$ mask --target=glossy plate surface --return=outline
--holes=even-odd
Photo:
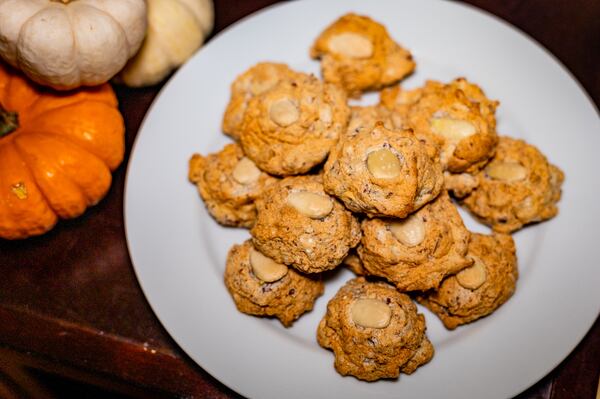
[[[598,227],[600,223],[597,154],[600,144],[600,121],[592,104],[568,72],[540,46],[510,26],[473,8],[442,1],[325,1],[310,0],[276,5],[245,19],[218,35],[174,76],[153,104],[138,136],[128,168],[125,203],[126,235],[136,274],[152,308],[173,338],[200,366],[235,391],[252,398],[400,398],[502,398],[515,395],[536,382],[565,358],[592,325],[600,309],[600,270],[597,266]],[[393,38],[413,52],[418,71],[405,82],[405,87],[416,87],[429,78],[446,81],[462,75],[483,87],[488,97],[502,101],[497,114],[499,133],[522,138],[539,147],[566,175],[559,217],[516,233],[520,273],[516,295],[492,316],[449,333],[434,315],[423,309],[436,354],[432,361],[410,376],[402,375],[398,380],[367,383],[338,375],[333,368],[333,354],[317,345],[314,333],[328,301],[352,274],[341,269],[328,280],[324,297],[319,298],[313,311],[302,317],[288,330],[275,321],[239,314],[222,281],[227,250],[249,237],[247,230],[222,228],[209,217],[194,187],[187,180],[187,163],[192,153],[217,152],[228,140],[220,131],[221,118],[229,97],[229,86],[236,76],[260,60],[283,62],[298,70],[318,73],[319,64],[309,59],[308,50],[315,37],[332,21],[349,11],[366,14],[385,24]],[[465,223],[473,230],[485,232],[484,228],[465,216]],[[364,103],[376,101],[376,96],[365,96]]]

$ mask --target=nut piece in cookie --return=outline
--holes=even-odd
[[[318,326],[317,337],[320,346],[333,350],[335,357],[335,368],[341,375],[351,375],[361,380],[372,381],[384,378],[397,378],[400,372],[411,374],[421,365],[426,363],[433,357],[434,349],[425,333],[426,329],[424,315],[417,313],[417,307],[408,296],[399,292],[392,286],[384,282],[369,282],[363,277],[358,277],[346,283],[328,303],[326,314]]]
[[[529,223],[542,221],[553,217],[559,212],[556,204],[561,198],[561,186],[564,179],[564,174],[559,168],[549,163],[544,155],[535,147],[521,140],[505,137],[501,137],[494,157],[485,168],[476,174],[477,188],[467,197],[462,202],[475,216],[498,232],[509,233],[517,230]]]
[[[341,17],[331,25],[317,38],[310,51],[311,58],[320,58],[322,73],[325,81],[341,85],[352,96],[357,97],[364,91],[377,89],[397,82],[412,72],[415,68],[415,64],[410,53],[392,40],[384,26],[368,17],[350,13]]]
[[[399,88],[389,90],[381,94],[381,104],[391,109],[396,120],[402,120],[404,126],[412,128],[418,137],[436,145],[440,150],[440,157],[444,169],[454,173],[475,172],[484,166],[493,153],[498,140],[495,128],[495,109],[499,103],[487,99],[480,88],[461,77],[446,85],[435,81],[428,81],[424,87],[410,91],[403,91]]]
[[[472,260],[466,258],[470,234],[464,225],[459,213],[445,191],[438,198],[404,219],[365,219],[362,223],[363,236],[358,251],[359,255],[368,274],[384,277],[402,291],[426,290],[437,287],[445,276],[455,273],[472,264]]]
[[[231,85],[231,89],[230,100],[224,114],[222,124],[222,130],[227,134],[237,140],[241,134],[241,127],[245,111],[251,98],[264,93],[273,87],[283,79],[293,76],[297,73],[284,64],[269,62],[263,62],[255,65],[237,77]]]
[[[251,231],[254,245],[263,253],[279,262],[292,266],[302,272],[309,273],[317,273],[332,269],[339,265],[346,256],[351,248],[355,247],[360,240],[360,226],[355,217],[334,198],[325,193],[320,176],[312,176],[287,177],[270,186],[256,202],[258,212],[257,221]]]
[[[209,212],[219,224],[228,226],[251,227],[256,219],[256,208],[254,202],[261,193],[265,187],[277,180],[277,179],[259,170],[251,160],[244,156],[242,149],[238,144],[228,144],[220,152],[204,156],[194,153],[189,162],[189,180],[196,185],[200,194]]]
[[[437,291],[429,291],[418,297],[418,301],[427,307],[440,318],[446,328],[453,329],[460,325],[468,323],[490,314],[508,300],[514,293],[518,276],[516,253],[514,241],[510,235],[502,234],[484,235],[473,233],[470,241],[468,255],[474,261],[472,265],[456,274],[445,278]]]
[[[233,245],[228,254],[224,278],[225,284],[231,295],[239,311],[247,314],[259,316],[276,316],[284,326],[288,327],[304,313],[312,309],[315,301],[324,291],[324,285],[320,278],[301,274],[267,257],[255,249],[251,241],[248,240],[241,245]]]
[[[340,198],[348,208],[354,212],[365,213],[370,217],[379,216],[405,217],[438,196],[443,186],[443,177],[441,165],[430,157],[431,152],[427,145],[419,141],[411,131],[392,131],[385,128],[379,121],[373,129],[359,129],[344,136],[332,151],[324,167],[324,183],[326,191]]]
[[[350,112],[346,100],[345,93],[335,85],[322,83],[315,76],[297,73],[294,77],[283,79],[268,91],[252,98],[249,102],[242,123],[241,143],[245,153],[263,170],[274,175],[293,175],[306,173],[315,166],[321,164],[346,128]]]

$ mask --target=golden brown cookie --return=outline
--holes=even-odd
[[[347,129],[347,135],[353,136],[363,130],[370,131],[374,128],[378,121],[379,122],[383,123],[384,127],[390,130],[394,130],[394,125],[392,120],[390,111],[382,106],[374,105],[376,106],[352,106],[350,117]]]
[[[256,202],[258,212],[257,221],[251,231],[254,245],[262,252],[277,261],[292,266],[304,273],[316,273],[335,268],[346,256],[349,250],[357,245],[360,240],[360,226],[355,217],[334,198],[325,193],[320,175],[285,178],[270,186]]]
[[[451,173],[445,170],[444,175],[444,181],[445,189],[452,194],[455,198],[460,199],[465,197],[471,193],[478,187],[479,183],[478,178],[474,175],[470,173],[465,172],[461,173]]]
[[[238,144],[228,144],[220,152],[204,156],[194,153],[189,162],[189,179],[192,183],[196,184],[201,197],[204,201],[209,213],[221,224],[229,226],[252,227],[256,218],[256,208],[254,202],[266,186],[272,183],[277,179],[259,170],[251,160],[244,156],[242,149]]]
[[[473,263],[466,257],[470,235],[463,222],[455,206],[450,199],[447,193],[443,192],[434,200],[404,219],[365,219],[362,223],[363,236],[358,249],[359,255],[368,274],[383,277],[397,286],[400,291],[426,290],[437,287],[445,276],[456,273]]]
[[[321,59],[321,69],[325,81],[341,85],[352,96],[358,96],[364,91],[377,89],[397,82],[412,72],[416,68],[410,52],[395,43],[384,26],[368,17],[351,13],[343,16],[333,23],[317,38],[310,51],[311,57]]]
[[[490,314],[509,299],[514,293],[518,276],[516,253],[514,242],[510,235],[502,234],[484,235],[473,233],[469,246],[469,255],[474,261],[472,266],[444,279],[438,290],[428,292],[418,298],[419,301],[437,315],[448,329],[453,329],[460,325],[468,323]]]
[[[340,198],[349,209],[355,212],[365,213],[370,216],[390,216],[402,218],[434,199],[441,191],[443,184],[443,177],[441,165],[430,158],[428,146],[417,139],[411,131],[389,131],[380,121],[372,130],[362,129],[344,136],[332,151],[324,167],[324,183],[326,191]]]
[[[282,264],[278,264],[255,249],[250,239],[239,245],[234,245],[228,253],[224,281],[239,311],[247,314],[259,316],[276,316],[284,326],[288,327],[303,314],[311,310],[315,301],[324,291],[324,285],[318,276],[306,276]]]
[[[351,375],[361,380],[372,381],[384,378],[397,378],[400,372],[409,374],[415,371],[417,367],[428,362],[433,356],[434,350],[425,333],[426,329],[424,315],[417,313],[417,307],[408,296],[399,292],[392,286],[384,282],[369,282],[363,277],[358,277],[346,283],[328,303],[327,312],[318,327],[317,338],[320,346],[333,350],[335,357],[335,368],[341,375]]]
[[[482,89],[477,85],[468,81],[467,79],[461,77],[452,81],[449,85],[453,86],[457,89],[462,91],[467,97],[471,103],[479,107],[480,114],[487,120],[488,125],[491,130],[495,130],[496,126],[496,122],[495,113],[496,109],[500,104],[500,102],[496,100],[491,100],[487,97]]]
[[[484,223],[489,225],[497,232],[509,233],[519,229],[529,223],[542,221],[553,217],[559,212],[556,204],[561,198],[561,186],[564,179],[564,174],[559,168],[549,163],[546,158],[535,146],[528,144],[525,141],[502,136],[494,157],[485,168],[476,174],[477,188],[461,202]]]
[[[345,266],[352,271],[355,275],[360,276],[365,276],[369,274],[367,270],[365,269],[361,260],[356,252],[356,249],[352,248],[342,262],[342,265]]]
[[[311,75],[297,74],[293,77],[283,79],[270,90],[251,99],[245,112],[242,125],[241,142],[244,151],[262,170],[275,175],[290,175],[303,174],[324,161],[330,151],[346,128],[350,111],[343,90],[333,85],[323,83]]]
[[[222,130],[227,134],[237,140],[241,134],[241,127],[244,113],[251,98],[264,93],[273,87],[283,79],[293,76],[297,73],[284,64],[280,63],[266,62],[262,62],[255,65],[237,77],[231,85],[231,89],[230,100],[224,114],[222,124]]]
[[[453,173],[470,172],[475,172],[484,166],[493,153],[498,140],[495,128],[495,110],[498,103],[486,98],[480,88],[468,82],[463,77],[446,84],[433,81],[428,81],[424,87],[407,93],[404,100],[401,95],[402,91],[398,90],[396,111],[405,122],[405,125],[413,129],[417,137],[428,140],[440,149],[440,156],[444,169]],[[392,100],[382,95],[382,104],[393,104]],[[390,91],[389,97],[394,96]]]
[[[420,98],[423,92],[423,88],[418,88],[410,90],[403,89],[400,85],[396,85],[383,89],[380,93],[380,99],[379,106],[387,109],[394,123],[394,127],[398,129],[401,128],[407,129],[411,127],[408,122],[408,113],[411,108]]]

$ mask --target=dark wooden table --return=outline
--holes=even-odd
[[[103,201],[80,218],[61,223],[51,232],[41,237],[16,242],[0,241],[0,398],[51,398],[72,395],[91,398],[120,397],[187,397],[230,398],[238,396],[210,376],[186,357],[164,330],[149,307],[135,278],[125,241],[122,204],[127,159],[115,174],[112,189]],[[600,100],[600,0],[469,0],[471,4],[503,18],[536,39],[566,65],[587,91],[597,106]],[[600,321],[595,324],[575,350],[548,375],[518,398],[595,398],[600,370]],[[143,89],[116,88],[127,127],[127,154],[131,148],[144,114],[161,87]],[[244,16],[273,2],[269,0],[216,0],[216,32]]]

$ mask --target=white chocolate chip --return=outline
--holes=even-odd
[[[468,121],[449,118],[439,118],[435,117],[430,119],[430,127],[433,132],[443,137],[450,142],[458,143],[459,141],[476,133],[476,129],[474,125]]]
[[[514,182],[518,181],[523,180],[527,177],[527,170],[524,166],[517,162],[511,161],[505,162],[494,162],[487,166],[485,170],[487,175],[488,176],[493,179],[500,180],[508,182]]]
[[[262,281],[268,283],[277,281],[284,277],[288,272],[288,267],[282,264],[276,262],[272,259],[267,257],[252,247],[250,250],[250,262],[254,275]]]
[[[333,209],[333,202],[331,198],[325,195],[305,191],[291,192],[287,198],[287,203],[296,209],[300,213],[313,219],[320,219],[325,217],[331,213]]]
[[[270,105],[269,112],[269,117],[277,124],[283,127],[289,126],[298,120],[300,116],[300,112],[294,101],[285,97],[274,102]]]
[[[255,182],[259,179],[261,172],[255,164],[251,160],[246,157],[242,157],[238,162],[234,168],[232,173],[232,177],[239,183],[243,185],[247,185]]]
[[[328,40],[328,49],[333,53],[353,58],[368,58],[372,56],[373,52],[373,45],[367,37],[356,33],[347,32],[335,35]]]
[[[368,153],[367,160],[367,167],[369,171],[375,178],[390,179],[399,176],[401,169],[401,164],[399,159],[393,152],[385,148],[384,148]]]
[[[411,247],[418,245],[424,240],[426,231],[425,224],[420,216],[414,214],[402,220],[392,222],[389,224],[389,228],[393,236],[404,245]]]
[[[478,288],[483,285],[487,278],[487,273],[485,265],[481,259],[474,256],[470,256],[474,261],[473,265],[463,270],[456,274],[456,279],[460,285],[467,289],[474,290]]]
[[[380,329],[388,326],[390,322],[392,313],[390,307],[380,300],[374,299],[359,299],[353,303],[351,309],[351,317],[353,322],[363,327]]]

